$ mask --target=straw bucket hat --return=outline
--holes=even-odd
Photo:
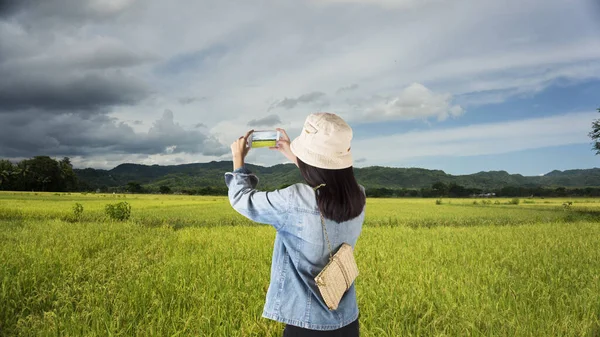
[[[329,169],[343,169],[352,166],[353,162],[350,150],[353,133],[351,127],[340,117],[332,113],[322,113],[311,113],[306,119],[301,135],[294,139],[290,145],[292,153],[298,158],[307,164],[318,168]]]

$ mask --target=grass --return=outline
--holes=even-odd
[[[226,199],[213,197],[130,195],[125,196],[65,194],[0,193],[0,335],[139,336],[280,336],[283,328],[280,324],[260,317],[269,280],[269,270],[275,231],[267,226],[256,226],[231,210]],[[509,198],[499,205],[474,203],[471,199],[445,199],[441,206],[432,199],[368,199],[366,225],[355,249],[361,274],[357,280],[361,336],[600,336],[600,227],[596,213],[600,206],[595,200],[576,202],[568,212],[561,207],[565,200],[549,199],[533,204],[508,205]],[[109,221],[103,213],[104,205],[125,200],[132,206],[131,219],[125,222]],[[84,206],[81,222],[66,221],[76,202]]]
[[[266,147],[274,147],[277,145],[277,141],[275,140],[253,140],[251,145],[253,148]]]

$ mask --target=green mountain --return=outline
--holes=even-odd
[[[451,175],[439,170],[430,170],[418,168],[399,168],[374,166],[354,169],[358,181],[368,189],[384,188],[393,189],[415,189],[428,188],[439,181],[448,185],[455,184],[471,189],[496,190],[509,186],[518,187],[555,187],[579,188],[600,186],[600,168],[580,170],[554,171],[542,176],[525,176],[518,174],[510,174],[504,171],[481,172],[468,175]],[[104,189],[124,186],[131,182],[137,182],[149,190],[158,190],[159,186],[169,186],[173,191],[203,188],[224,188],[223,174],[233,168],[230,161],[199,163],[169,166],[129,164],[122,164],[110,170],[88,169],[74,169],[81,185],[89,189],[100,188]],[[291,164],[283,164],[267,167],[248,164],[247,167],[260,177],[259,187],[263,189],[275,188],[303,181],[297,167]]]

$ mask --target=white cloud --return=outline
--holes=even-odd
[[[458,105],[451,105],[452,98],[452,94],[436,94],[421,84],[417,83],[413,83],[402,90],[398,96],[386,99],[386,100],[367,110],[366,115],[369,119],[417,119],[426,119],[434,117],[441,121],[451,117],[458,117],[464,113],[463,108]]]
[[[170,154],[171,154],[175,151],[177,147],[176,145],[171,145],[173,146],[167,146],[165,149],[165,153]]]
[[[549,117],[483,124],[478,124],[461,127],[421,131],[414,131],[396,135],[384,136],[354,141],[352,147],[354,156],[366,158],[370,164],[376,164],[395,163],[400,166],[403,160],[424,157],[437,157],[450,156],[454,157],[498,154],[531,149],[574,144],[580,144],[590,142],[587,136],[591,122],[597,113],[571,113]]]
[[[354,140],[352,146],[357,167],[376,165],[402,166],[403,162],[425,157],[456,157],[501,154],[517,151],[574,144],[584,144],[589,142],[587,135],[591,120],[597,118],[597,113],[583,112],[546,117],[495,123],[480,124],[451,128],[409,132],[401,134]],[[84,157],[76,156],[72,158],[75,167],[93,167],[109,169],[126,162],[132,162],[150,165],[156,164],[167,165],[175,165],[184,163],[205,162],[213,160],[231,160],[231,154],[226,154],[217,158],[200,154],[178,153],[171,153],[150,155],[133,155],[121,154]],[[266,166],[288,162],[279,152],[266,149],[254,149],[249,152],[247,162]],[[237,123],[223,123],[216,129],[230,130],[226,135],[219,133],[224,143],[229,144],[248,128],[242,120]],[[288,126],[287,130],[292,140],[302,130]]]
[[[161,165],[177,165],[191,163],[205,163],[216,159],[213,157],[199,154],[177,153],[171,154],[138,155],[134,154],[119,154],[99,156],[75,156],[70,158],[75,168],[84,168],[91,167],[103,169],[111,169],[123,163],[134,163],[148,165],[152,165],[156,164]]]

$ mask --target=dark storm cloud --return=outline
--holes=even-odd
[[[279,116],[273,114],[259,119],[253,119],[247,123],[247,126],[255,127],[260,126],[271,126],[280,125],[281,123]]]
[[[19,1],[7,0],[0,0],[0,18],[3,18],[12,15],[18,8]]]
[[[218,156],[230,152],[212,136],[200,130],[189,130],[176,123],[172,111],[166,109],[161,118],[153,122],[147,132],[137,132],[127,123],[109,116],[114,107],[133,106],[148,98],[154,92],[147,82],[137,76],[134,68],[154,59],[116,39],[97,34],[83,40],[79,35],[79,26],[119,17],[126,10],[133,0],[111,1],[29,0],[9,2],[0,0],[0,68],[0,157],[24,158],[36,155],[97,157],[186,153]],[[140,125],[144,121],[132,120],[131,125]]]
[[[297,105],[318,102],[322,102],[326,95],[325,93],[316,91],[308,93],[302,95],[297,98],[287,98],[287,97],[280,101],[271,105],[269,111],[275,108],[280,108],[291,109],[297,106]]]
[[[75,1],[69,0],[0,0],[0,19],[11,17],[28,23],[28,28],[51,22],[55,24],[69,25],[86,22],[104,20],[112,18],[121,14],[132,8],[132,4],[136,1],[101,1],[79,0]]]
[[[120,41],[99,35],[73,43],[78,31],[72,31],[74,21],[89,22],[99,17],[113,17],[125,10],[131,1],[114,2],[110,4],[105,2],[56,0],[24,0],[12,1],[0,0],[0,84],[0,114],[29,109],[36,109],[42,112],[74,111],[85,114],[106,112],[107,108],[112,106],[134,104],[150,95],[151,89],[141,80],[132,75],[128,69],[152,60],[151,56],[130,49]],[[38,29],[46,20],[48,25]],[[47,20],[56,19],[53,23]]]
[[[67,75],[67,74],[52,76],[51,72],[45,73],[9,73],[9,70],[0,71],[0,113],[31,108],[62,111],[71,109],[86,113],[95,111],[113,105],[133,104],[143,99],[149,95],[149,90],[144,83],[134,78],[122,75],[118,72],[111,74],[84,73]]]
[[[187,130],[174,121],[173,111],[165,110],[161,118],[155,121],[147,133],[137,133],[128,125],[105,115],[88,115],[71,113],[59,114],[41,114],[37,111],[31,110],[4,114],[0,115],[0,157],[14,158],[19,157],[28,157],[41,154],[55,156],[88,156],[110,154],[156,154],[167,153],[167,147],[173,148],[171,153],[189,153],[219,156],[228,153],[228,149],[211,136],[196,130]]]

